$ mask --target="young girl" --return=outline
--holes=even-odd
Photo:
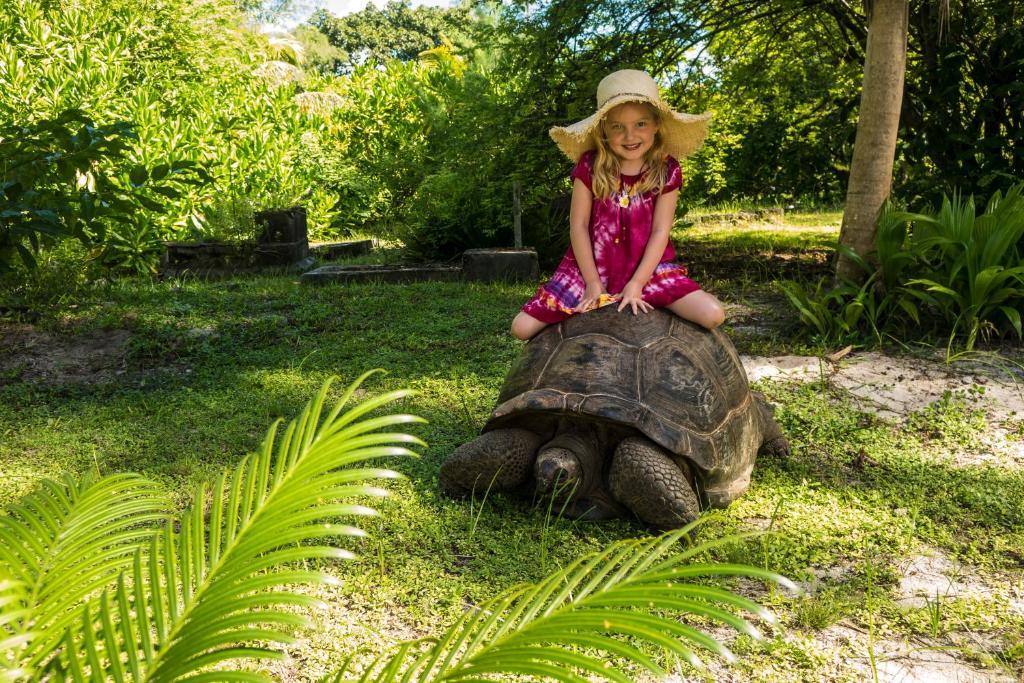
[[[703,141],[711,114],[695,115],[677,113],[661,100],[656,82],[645,72],[625,69],[606,76],[597,87],[597,113],[570,126],[551,128],[550,135],[562,151],[577,164],[571,175],[574,185],[570,212],[570,247],[551,280],[542,286],[512,322],[512,335],[526,341],[548,325],[616,300],[620,312],[629,307],[634,315],[665,306],[681,317],[713,330],[724,321],[724,311],[719,301],[687,277],[686,267],[673,263],[675,252],[669,238],[682,177],[678,160],[696,151]]]

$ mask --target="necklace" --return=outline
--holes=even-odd
[[[620,173],[618,190],[614,196],[616,202],[620,207],[627,208],[630,206],[632,200],[636,198],[637,195],[630,194],[624,186],[622,176]],[[641,169],[640,173],[636,176],[638,177],[643,175],[645,169]],[[628,189],[632,189],[636,184],[635,182],[630,185]]]
[[[619,206],[625,208],[629,207],[634,195],[630,195],[623,186],[623,182],[620,175],[618,192],[615,194],[616,200]],[[631,184],[629,188],[630,190],[633,186]]]

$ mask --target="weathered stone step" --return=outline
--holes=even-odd
[[[490,248],[466,250],[463,254],[463,277],[468,281],[491,282],[500,281],[535,282],[539,275],[538,255],[534,249],[504,249]]]
[[[373,240],[367,239],[365,240],[358,240],[328,243],[323,243],[310,245],[310,250],[313,255],[324,260],[334,260],[344,258],[349,258],[369,254],[373,247]]]
[[[310,284],[323,284],[333,282],[385,282],[390,283],[432,281],[452,281],[460,279],[463,270],[457,266],[426,264],[414,266],[390,265],[334,265],[324,266],[305,273],[301,277],[301,281]]]
[[[344,282],[365,282],[370,281],[396,283],[400,282],[461,280],[481,282],[509,281],[522,282],[536,282],[539,272],[537,253],[531,249],[477,249],[464,251],[462,267],[443,264],[402,265],[328,265],[303,274],[300,280],[309,283]]]

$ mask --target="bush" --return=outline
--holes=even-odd
[[[149,271],[159,241],[184,236],[194,228],[204,209],[226,197],[240,197],[258,209],[293,205],[316,187],[315,170],[297,168],[301,133],[318,125],[302,115],[293,100],[296,87],[260,77],[259,68],[276,49],[269,40],[243,27],[243,18],[230,0],[195,3],[188,0],[163,0],[141,4],[124,0],[88,0],[70,5],[34,0],[14,0],[12,9],[0,15],[0,120],[18,121],[21,127],[46,126],[68,109],[89,120],[93,137],[105,131],[116,132],[125,142],[115,149],[111,135],[97,147],[105,156],[93,158],[91,171],[98,188],[105,177],[121,190],[136,189],[138,176],[144,178],[146,187],[122,199],[122,214],[133,216],[116,227],[117,242],[99,251],[101,264],[127,264],[129,271]],[[206,169],[210,182],[148,190],[159,179],[157,169],[179,170],[185,162]],[[65,156],[80,153],[78,131],[69,129],[48,148]],[[25,170],[7,168],[3,179],[17,181]],[[93,243],[104,243],[105,233],[95,229]],[[65,202],[76,203],[73,181]],[[153,175],[137,176],[139,168],[150,169]]]
[[[846,281],[827,289],[821,281],[810,295],[797,283],[782,283],[782,289],[805,325],[822,344],[882,342],[885,335],[903,339],[938,335],[961,344],[967,352],[973,350],[979,338],[994,338],[1012,333],[1022,339],[1021,316],[1024,304],[1024,183],[1011,187],[1005,195],[997,191],[991,196],[982,213],[978,214],[972,197],[945,196],[939,211],[932,213],[913,213],[897,210],[890,203],[884,207],[877,226],[874,250],[864,259],[846,249],[844,253],[862,268],[867,280],[862,284]]]
[[[51,246],[62,238],[74,237],[86,245],[109,245],[109,249],[101,249],[101,258],[114,267],[123,267],[134,272],[148,271],[155,262],[153,244],[159,245],[159,237],[145,213],[164,213],[166,203],[179,197],[184,187],[201,185],[208,176],[195,163],[181,160],[148,168],[128,162],[137,136],[131,126],[123,121],[100,127],[82,111],[71,109],[55,117],[23,126],[10,126],[0,129],[0,272],[13,270],[16,256],[29,268],[35,268],[35,256],[43,246]]]

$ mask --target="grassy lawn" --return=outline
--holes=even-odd
[[[531,581],[610,541],[643,533],[627,521],[587,523],[551,518],[546,508],[495,495],[483,504],[443,499],[437,492],[437,468],[454,448],[477,434],[521,345],[507,334],[508,324],[533,285],[440,284],[304,286],[291,276],[225,281],[118,281],[98,287],[83,301],[62,303],[36,323],[40,340],[115,338],[114,331],[126,330],[116,364],[96,382],[73,384],[37,381],[29,367],[0,373],[0,505],[8,506],[44,478],[97,465],[104,471],[137,470],[157,480],[180,506],[191,487],[256,448],[271,420],[294,417],[328,376],[341,377],[335,392],[369,368],[388,371],[365,386],[371,394],[405,386],[419,392],[401,408],[426,418],[430,424],[411,430],[429,444],[419,458],[396,463],[408,479],[387,485],[397,494],[377,504],[383,515],[361,523],[371,536],[351,543],[362,559],[330,567],[343,581],[319,594],[329,604],[277,674],[290,680],[314,679],[357,649],[379,650],[398,639],[434,634],[468,607],[517,582]],[[845,661],[869,654],[839,643],[823,650],[822,633],[837,623],[874,637],[926,639],[960,649],[968,661],[1007,672],[1024,668],[1024,617],[1007,606],[1024,563],[1024,474],[1019,469],[955,465],[948,456],[955,449],[969,447],[984,429],[967,404],[954,403],[902,426],[858,412],[845,397],[819,385],[766,382],[759,386],[778,407],[777,417],[794,445],[790,459],[759,462],[750,491],[707,528],[709,534],[770,528],[774,533],[730,549],[719,558],[757,564],[817,586],[809,595],[797,598],[751,585],[745,589],[780,612],[782,623],[763,644],[740,638],[733,647],[745,656],[729,670],[739,680],[863,680]],[[801,352],[809,349],[792,341],[793,318],[769,283],[779,276],[810,277],[825,272],[839,226],[832,213],[774,225],[684,228],[674,234],[693,273],[732,307],[740,352]],[[895,598],[899,564],[924,548],[936,549],[968,568],[993,590],[989,598],[937,598],[922,607],[901,606]],[[744,317],[778,323],[775,328],[741,330]],[[688,680],[715,680],[680,664],[679,675]]]

